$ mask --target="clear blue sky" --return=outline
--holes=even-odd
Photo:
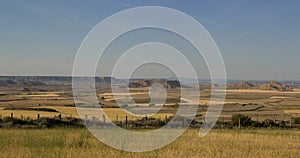
[[[197,1],[155,0],[151,1],[147,0],[114,1],[94,0],[74,0],[70,1],[58,0],[46,1],[0,0],[0,75],[71,75],[74,57],[81,42],[90,29],[103,19],[119,11],[133,7],[140,6],[162,6],[176,9],[186,13],[198,20],[210,33],[216,42],[223,56],[229,78],[234,79],[254,79],[287,80],[289,79],[300,80],[300,72],[298,71],[300,66],[300,28],[300,1],[295,0],[283,1],[254,0],[244,1],[240,0],[232,1]]]

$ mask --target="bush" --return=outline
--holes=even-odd
[[[236,114],[232,115],[232,120],[233,126],[239,126],[239,119],[240,121],[240,125],[243,127],[251,126],[253,122],[254,121],[252,121],[250,116],[248,116],[241,114]]]
[[[262,124],[263,127],[272,127],[276,125],[276,124],[273,120],[267,119],[263,121]]]
[[[151,107],[156,105],[154,103],[150,103],[149,106]]]
[[[295,124],[300,124],[300,117],[296,118],[294,120]]]

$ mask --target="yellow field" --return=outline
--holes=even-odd
[[[300,157],[300,131],[284,130],[214,130],[202,139],[197,136],[198,130],[194,129],[189,129],[180,137],[177,140],[163,148],[153,151],[141,153],[133,153],[116,150],[100,142],[95,138],[85,129],[69,129],[58,129],[26,130],[18,130],[0,129],[0,149],[1,157],[14,157],[18,158],[35,157],[131,157],[136,158],[141,157],[145,158],[160,157],[241,157],[253,157],[258,158],[262,157],[266,158],[281,157]],[[130,143],[140,143],[138,142],[127,142]]]
[[[294,114],[300,114],[300,110],[284,110],[285,113]]]
[[[252,89],[229,89],[225,91],[228,93],[280,93],[289,94],[300,93],[300,89],[293,89],[293,91],[281,92],[282,91],[268,90]]]
[[[21,118],[22,115],[24,119],[25,118],[37,118],[37,115],[40,114],[40,117],[52,117],[57,116],[61,113],[62,117],[67,117],[71,116],[74,117],[79,118],[78,112],[77,111],[75,107],[52,106],[40,106],[34,108],[48,108],[57,110],[59,112],[48,112],[38,111],[18,110],[3,110],[3,108],[0,108],[0,115],[2,115],[2,117],[9,116],[12,112],[15,118]],[[133,116],[120,108],[103,108],[103,110],[107,116],[108,117],[113,121],[117,120],[116,119],[116,115],[118,115],[118,120],[120,121],[124,121],[127,115],[129,120],[130,119],[139,119],[142,117],[134,116]],[[101,120],[102,118],[102,114],[97,114],[95,110],[91,110],[90,108],[79,108],[82,110],[88,115],[88,119],[91,119],[92,116],[98,115],[100,117],[96,117]],[[164,119],[166,115],[168,117],[174,115],[170,113],[159,113],[152,116],[151,117]]]
[[[287,92],[282,92],[274,90],[244,89],[227,89],[226,98],[224,102],[223,110],[221,115],[229,120],[234,113],[241,113],[262,121],[266,119],[274,119],[275,116],[277,119],[286,120],[292,117],[300,117],[300,89],[293,89],[293,91]],[[10,116],[10,113],[14,113],[14,117],[20,118],[22,114],[24,119],[25,117],[36,118],[38,113],[39,113],[41,117],[54,117],[54,115],[62,114],[62,117],[78,117],[77,110],[73,107],[74,101],[70,91],[60,91],[38,92],[31,91],[31,92],[12,93],[7,95],[0,96],[0,115],[5,116]],[[185,97],[180,98],[180,91],[177,89],[170,89],[168,92],[168,96],[166,105],[160,113],[152,116],[158,118],[163,118],[171,116],[172,114],[176,113],[176,103],[180,102],[181,99],[183,105],[196,104],[200,104],[198,114],[205,114],[209,104],[221,104],[217,101],[211,102],[211,92],[207,89],[201,90],[201,95],[199,101],[190,99]],[[133,107],[138,105],[140,107],[149,106],[149,88],[134,88],[130,90],[130,95],[136,102],[136,104],[129,104],[127,105]],[[118,120],[123,121],[127,115],[129,119],[138,119],[138,117],[133,117],[121,109],[113,108],[104,108],[105,112],[112,121],[116,120],[116,115],[118,115]],[[109,91],[98,92],[99,102],[107,107],[113,107],[117,106],[113,94]],[[27,111],[21,110],[2,110],[8,107],[23,107],[48,108],[57,110],[58,112]],[[94,115],[99,119],[102,120],[102,114],[98,114],[93,111],[86,110],[89,119]],[[116,98],[125,100],[129,98],[126,98],[123,93],[116,93]]]
[[[271,99],[287,99],[292,98],[294,97],[290,97],[278,96],[272,96]]]
[[[47,112],[38,111],[34,111],[18,110],[1,110],[0,113],[1,116],[2,114],[2,117],[6,117],[11,115],[12,112],[15,119],[16,118],[22,118],[20,117],[27,118],[36,119],[38,114],[40,114],[41,117],[54,117],[56,115],[57,117],[59,113]]]

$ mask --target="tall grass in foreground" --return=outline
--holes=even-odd
[[[235,130],[214,130],[209,134],[203,138],[198,138],[198,130],[194,129],[189,129],[180,137],[176,141],[161,149],[149,152],[141,153],[133,153],[116,150],[100,142],[95,138],[85,129],[68,129],[59,128],[55,129],[36,129],[32,130],[28,129],[0,129],[0,157],[257,157],[300,157],[300,130]]]

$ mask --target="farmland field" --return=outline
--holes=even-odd
[[[300,157],[300,130],[277,130],[273,129],[255,130],[214,130],[206,136],[202,138],[198,138],[198,129],[189,129],[178,139],[165,147],[154,151],[142,153],[133,153],[116,150],[100,142],[85,129],[79,128],[70,128],[66,129],[62,128],[56,128],[52,129],[0,129],[0,149],[1,157],[257,157]]]
[[[143,153],[132,153],[114,149],[100,142],[76,120],[79,116],[75,106],[70,85],[50,85],[46,86],[27,87],[24,91],[21,87],[10,86],[0,87],[0,131],[0,157],[125,157],[300,157],[300,132],[299,128],[300,108],[300,89],[296,87],[288,91],[252,89],[228,89],[222,111],[219,117],[218,124],[208,135],[202,138],[198,138],[198,129],[201,124],[211,101],[211,92],[209,88],[200,89],[201,96],[199,100],[192,100],[187,97],[181,97],[179,88],[166,89],[167,95],[165,104],[150,104],[149,88],[130,88],[130,96],[136,102],[132,104],[123,104],[118,106],[116,99],[125,101],[129,98],[122,93],[110,93],[109,84],[97,89],[97,95],[99,103],[108,118],[125,129],[142,131],[157,129],[177,112],[179,105],[187,106],[197,105],[198,109],[194,125],[175,141],[161,149]],[[84,120],[92,126],[99,121],[106,127],[103,116],[95,106],[83,106],[79,104],[78,108],[85,114]],[[249,116],[252,121],[261,124],[251,124],[238,130],[237,126],[233,124],[232,117],[235,113]],[[158,111],[153,115],[134,115],[126,110],[139,108],[143,110]]]
[[[252,117],[253,119],[262,121],[266,119],[274,119],[287,121],[292,117],[300,117],[299,109],[300,111],[300,89],[296,88],[291,91],[284,92],[273,90],[245,89],[228,89],[221,116],[228,122],[231,118],[232,114],[237,113],[245,114]],[[10,89],[0,91],[1,94],[0,99],[0,115],[3,117],[9,116],[12,112],[16,118],[25,117],[36,118],[38,113],[43,117],[53,117],[60,114],[64,117],[79,117],[75,108],[71,90],[57,89],[54,91],[46,90],[45,92],[33,91],[28,92],[22,91],[15,91]],[[117,114],[120,120],[124,120],[125,116],[127,115],[132,118],[130,114],[125,112],[120,108],[111,108],[114,107],[118,107],[115,101],[116,98],[126,100],[122,94],[113,94],[107,90],[98,93],[99,104],[105,105],[104,110],[110,119],[115,120]],[[180,100],[179,89],[169,89],[165,105],[154,117],[158,118],[172,115],[176,113],[176,105]],[[130,95],[137,103],[132,105],[128,104],[129,107],[148,107],[150,98],[148,93],[149,89],[145,88],[134,88],[130,90]],[[204,115],[210,103],[210,93],[209,89],[202,89],[200,98],[198,115]],[[18,109],[10,110],[5,108],[12,108],[13,107],[46,108],[55,110],[58,112],[19,110]],[[187,105],[191,103],[187,98],[181,98],[182,104]],[[159,106],[153,106],[152,108],[159,109]],[[101,118],[100,114],[98,119]],[[197,104],[194,101],[193,104]]]
[[[161,158],[278,158],[300,158],[300,74],[298,70],[300,66],[300,0],[285,1],[233,0],[225,1],[186,1],[106,0],[74,1],[75,3],[57,1],[19,0],[0,0],[0,158]]]

